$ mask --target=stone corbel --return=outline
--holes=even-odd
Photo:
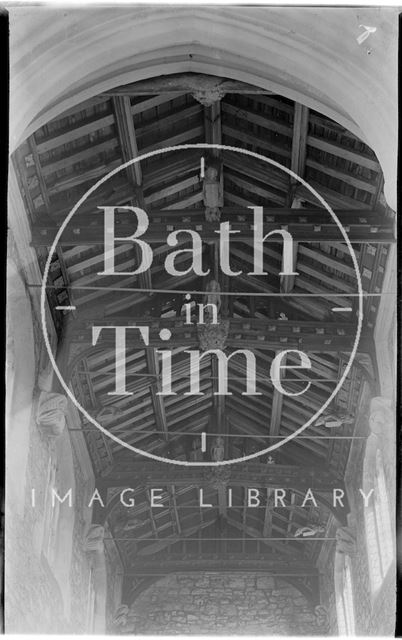
[[[62,394],[46,391],[42,391],[39,396],[36,415],[36,422],[41,432],[48,437],[55,437],[60,436],[63,432],[66,424],[67,402],[67,398]]]
[[[319,604],[314,608],[315,622],[316,627],[319,629],[322,634],[327,634],[330,628],[329,615],[328,609],[323,605]]]
[[[337,529],[335,536],[336,538],[336,553],[352,556],[356,553],[355,538],[352,531],[349,527],[341,527]]]
[[[104,553],[104,536],[105,532],[103,526],[96,524],[90,526],[84,540],[84,547],[85,551],[90,552]]]
[[[369,425],[371,433],[377,436],[381,435],[387,432],[387,427],[392,427],[394,421],[394,417],[392,409],[392,401],[383,397],[374,397],[370,403],[370,408]]]
[[[126,626],[128,622],[128,618],[130,610],[127,604],[123,604],[118,607],[113,616],[112,623],[112,628],[118,629]]]
[[[226,94],[224,90],[218,86],[211,86],[209,87],[201,88],[196,90],[192,92],[192,96],[201,104],[206,107],[210,107],[216,102],[221,100]]]

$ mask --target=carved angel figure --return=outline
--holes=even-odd
[[[353,423],[354,417],[352,414],[336,412],[329,413],[325,413],[316,421],[315,426],[324,426],[327,428],[334,428]]]
[[[205,217],[207,222],[219,222],[221,216],[221,212],[220,208],[222,200],[222,191],[217,168],[213,166],[206,167],[203,182],[203,198],[205,209]]]
[[[319,533],[324,533],[325,531],[325,526],[321,525],[311,525],[307,526],[301,527],[295,531],[294,537],[301,537],[305,538],[308,537],[312,537]]]
[[[113,405],[105,406],[99,405],[99,409],[96,414],[96,419],[101,420],[106,423],[112,420],[116,417],[119,417],[122,413],[121,409]]]
[[[201,442],[200,438],[194,438],[192,441],[191,446],[191,450],[189,456],[190,461],[202,461],[203,459],[203,454],[201,448]]]
[[[212,460],[216,462],[223,461],[224,459],[224,442],[223,437],[219,436],[215,439],[215,441],[211,449],[211,454]]]

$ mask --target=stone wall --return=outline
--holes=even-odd
[[[130,617],[134,634],[215,634],[296,635],[309,635],[316,633],[314,613],[305,598],[295,588],[284,581],[264,574],[238,573],[221,574],[215,573],[202,573],[198,574],[177,574],[166,577],[156,582],[139,596],[133,605]]]

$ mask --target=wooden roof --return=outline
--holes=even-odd
[[[217,381],[216,360],[210,356],[202,360],[201,397],[184,396],[188,380],[184,349],[198,344],[196,329],[183,326],[184,291],[198,291],[191,299],[201,303],[206,280],[192,273],[174,279],[164,271],[163,260],[170,248],[160,239],[153,238],[154,262],[149,273],[118,278],[99,276],[104,250],[97,236],[102,230],[98,204],[136,204],[146,209],[153,224],[164,230],[205,224],[200,161],[203,149],[159,154],[131,166],[109,179],[83,206],[76,221],[54,255],[50,272],[49,301],[59,335],[67,335],[71,345],[69,376],[75,395],[90,414],[112,405],[115,411],[108,419],[107,429],[133,446],[180,460],[189,459],[195,436],[204,431],[227,434],[226,457],[249,455],[276,437],[288,436],[320,407],[341,376],[349,357],[357,316],[356,277],[349,251],[341,238],[323,237],[329,215],[306,188],[282,171],[255,158],[224,150],[216,154],[222,164],[223,216],[241,228],[240,240],[231,245],[230,264],[245,273],[253,268],[252,241],[246,228],[249,203],[264,207],[265,221],[293,220],[297,233],[297,279],[284,284],[280,276],[281,245],[274,241],[264,247],[264,266],[269,276],[218,276],[223,293],[223,312],[230,322],[227,354],[242,344],[253,343],[263,396],[243,396],[245,364],[232,358],[229,367],[229,397],[215,396]],[[382,171],[372,150],[337,123],[288,99],[233,81],[186,74],[132,84],[90,99],[42,127],[19,147],[14,157],[41,266],[45,263],[52,237],[72,207],[96,180],[133,157],[173,145],[206,142],[243,148],[274,160],[301,176],[327,200],[350,233],[366,293],[380,293],[389,245],[393,240],[393,215],[384,204]],[[167,505],[156,512],[148,507],[149,488],[137,486],[137,506],[129,512],[116,502],[107,519],[127,572],[151,558],[155,566],[168,556],[172,566],[184,557],[209,559],[213,554],[250,567],[257,554],[268,561],[293,559],[314,567],[322,541],[288,541],[301,525],[328,522],[329,506],[300,508],[302,498],[293,485],[286,497],[286,507],[273,507],[265,497],[260,509],[221,510],[217,488],[208,487],[206,496],[219,506],[204,513],[198,506],[195,483],[180,487],[174,480],[165,487]],[[179,395],[163,398],[157,395],[159,366],[155,348],[144,349],[134,342],[127,352],[127,387],[134,395],[116,398],[107,394],[113,389],[114,345],[106,342],[92,349],[84,332],[95,318],[111,324],[125,320],[146,322],[155,333],[162,325],[175,327],[178,337],[174,343],[173,388]],[[355,424],[344,425],[337,441],[324,426],[314,426],[271,454],[277,470],[290,466],[330,469],[339,480],[343,475]],[[280,396],[267,377],[276,350],[304,344],[314,365],[309,398]],[[364,380],[373,374],[372,334],[379,300],[376,296],[364,298],[364,331],[358,356],[334,404],[338,411],[355,413]],[[106,483],[125,465],[143,460],[83,420],[84,431],[96,475]],[[116,247],[116,270],[129,270],[133,264],[133,246],[127,243]],[[216,252],[206,240],[203,259],[216,271]],[[69,320],[55,305],[76,305],[80,312]],[[334,299],[338,306],[353,307],[352,315],[333,313]],[[245,488],[235,487],[234,500],[240,502]],[[212,89],[221,99],[205,105]],[[110,501],[119,489],[113,482],[107,497]],[[255,460],[268,468],[268,454]],[[319,298],[304,297],[305,293],[322,294]],[[138,523],[126,531],[129,518]],[[303,375],[294,372],[293,386]],[[270,296],[275,291],[293,295]],[[137,584],[128,578],[129,590]]]

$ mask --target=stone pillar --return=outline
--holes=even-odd
[[[41,341],[35,337],[35,331],[40,332],[40,289],[28,289],[27,282],[40,283],[42,278],[35,250],[30,246],[31,234],[24,201],[21,195],[14,167],[10,162],[8,178],[8,202],[9,224],[7,264],[7,357],[6,378],[7,400],[6,411],[7,501],[11,500],[14,512],[22,515],[25,503],[26,470],[27,466],[30,438],[31,420],[34,427],[33,404],[34,391],[37,384],[38,364],[40,355]],[[47,324],[52,340],[55,336],[50,311],[46,308]]]
[[[22,515],[25,502],[26,469],[28,460],[33,396],[36,372],[36,360],[34,343],[33,318],[30,301],[21,272],[15,258],[9,257],[7,261],[7,337],[6,370],[6,425],[7,487],[6,500],[10,502],[14,511]]]
[[[374,339],[378,372],[379,383],[382,397],[391,399],[395,404],[397,370],[396,369],[396,340],[397,318],[397,266],[396,261],[397,253],[397,248],[395,244],[389,247],[387,260],[382,288],[386,295],[381,296],[374,331]]]

